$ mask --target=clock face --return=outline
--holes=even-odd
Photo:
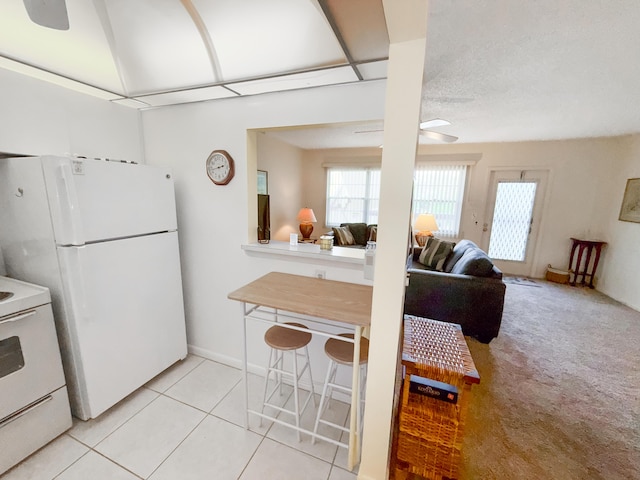
[[[210,179],[217,185],[227,185],[234,176],[234,162],[230,155],[225,150],[214,150],[208,158],[206,164],[207,173]]]

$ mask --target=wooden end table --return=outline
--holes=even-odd
[[[582,276],[581,285],[587,285],[587,277],[589,277],[588,288],[594,288],[594,279],[603,246],[607,245],[607,242],[601,241],[584,240],[571,237],[572,242],[569,264],[570,273],[573,273],[573,278],[570,284],[574,287],[578,281],[578,277]],[[584,265],[582,262],[583,256],[586,251],[586,255]],[[591,263],[592,254],[595,254],[593,263]],[[576,261],[574,269],[574,257]]]

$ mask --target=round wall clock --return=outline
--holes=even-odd
[[[214,150],[207,159],[206,166],[207,173],[212,182],[218,185],[225,185],[229,183],[233,177],[235,172],[234,162],[229,153],[224,150]]]

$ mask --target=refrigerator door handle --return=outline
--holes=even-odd
[[[84,257],[85,246],[78,247],[72,246],[67,247],[57,247],[60,266],[63,276],[63,280],[62,284],[64,297],[69,307],[68,315],[74,319],[74,327],[77,329],[80,325],[91,321],[91,316],[87,313],[91,310],[88,304],[89,300],[85,289],[84,266],[85,266]]]
[[[56,230],[56,243],[60,245],[84,245],[81,216],[70,163],[66,162],[59,165],[55,176],[57,185],[58,195],[57,209],[59,214],[58,218],[59,220],[58,224],[53,226]]]

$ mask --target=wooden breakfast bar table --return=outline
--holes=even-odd
[[[354,366],[359,365],[360,343],[364,328],[369,327],[371,319],[372,286],[363,285],[276,272],[271,272],[228,294],[229,299],[244,302],[243,341],[243,372],[245,411],[245,427],[248,428],[248,418],[249,412],[314,436],[313,432],[295,426],[260,412],[249,409],[248,401],[247,366],[247,321],[251,320],[271,324],[277,323],[286,328],[299,329],[278,321],[291,319],[315,324],[307,330],[313,334],[336,339],[354,344]],[[359,369],[353,367],[351,395],[351,415],[349,428],[348,461],[349,470],[353,470],[360,456],[360,400]],[[340,327],[354,330],[354,339],[346,338],[329,331],[330,322],[338,322]],[[315,433],[315,437],[339,444],[334,440]]]

